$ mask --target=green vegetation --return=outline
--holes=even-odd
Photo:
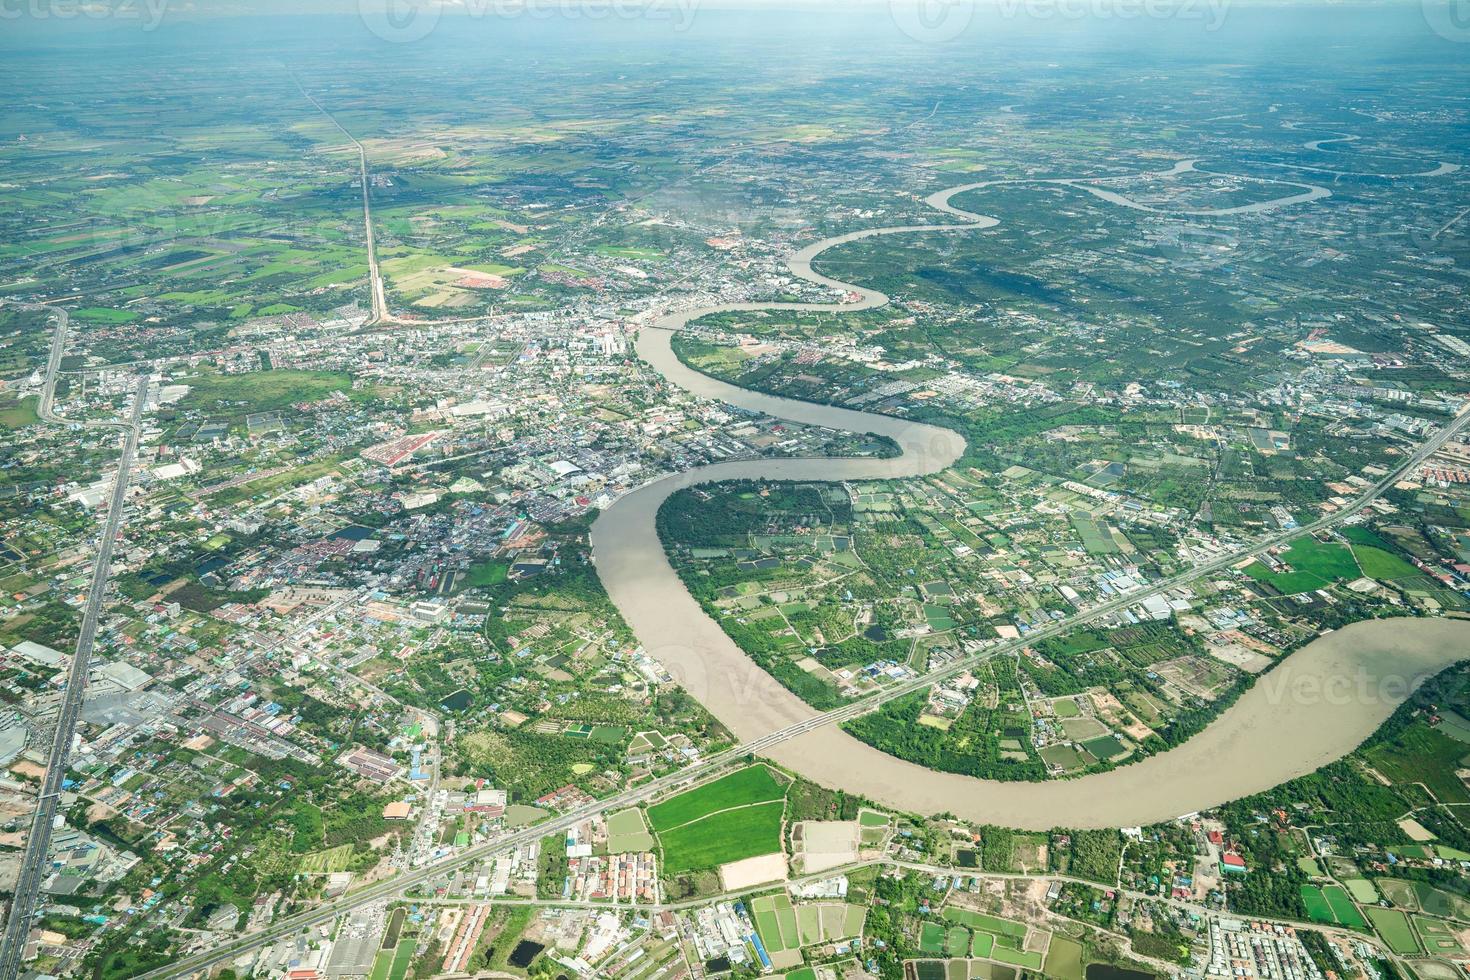
[[[1319,541],[1311,537],[1299,538],[1278,558],[1290,567],[1290,571],[1272,571],[1261,563],[1251,565],[1246,571],[1252,577],[1269,585],[1283,594],[1291,595],[1323,588],[1335,581],[1357,578],[1360,570],[1351,550],[1340,544]]]
[[[1416,955],[1423,952],[1407,915],[1399,910],[1374,907],[1367,910],[1367,914],[1375,929],[1394,952],[1401,955]]]
[[[667,830],[656,831],[663,857],[663,871],[669,875],[712,867],[746,858],[780,851],[784,803],[776,802],[751,804],[721,811]]]
[[[734,772],[654,805],[648,809],[649,821],[655,831],[661,833],[714,813],[735,807],[784,799],[785,790],[765,765],[755,765]]]
[[[251,413],[285,410],[296,404],[314,401],[335,393],[349,391],[352,387],[352,377],[343,373],[291,370],[270,370],[235,375],[201,374],[184,379],[191,389],[179,403],[180,407],[200,411],[211,417],[239,421]]]

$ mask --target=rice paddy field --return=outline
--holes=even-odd
[[[1043,958],[1041,953],[1021,949],[1028,927],[1024,924],[957,907],[951,906],[944,909],[942,917],[949,925],[934,921],[926,922],[921,930],[919,946],[922,952],[946,955],[953,958],[984,958],[1033,970],[1041,970]]]
[[[1291,569],[1274,571],[1261,562],[1254,563],[1245,570],[1248,575],[1273,587],[1285,595],[1299,594],[1325,587],[1334,581],[1355,579],[1361,575],[1360,570],[1351,550],[1342,544],[1318,541],[1314,538],[1306,537],[1298,541],[1277,557]]]
[[[1079,942],[1059,935],[1054,935],[1048,947],[1042,969],[1045,974],[1055,980],[1084,980],[1083,947]]]
[[[648,819],[662,852],[664,873],[672,875],[686,871],[707,869],[738,860],[782,851],[785,789],[765,766],[756,764],[680,794],[648,809]]]
[[[1462,955],[1464,951],[1450,926],[1441,920],[1416,915],[1410,918],[1426,950],[1431,954],[1446,955]]]
[[[840,902],[819,902],[794,905],[785,893],[754,898],[750,903],[751,915],[759,935],[768,952],[773,954],[798,950],[803,947],[845,939],[861,934],[866,915],[864,907]]]
[[[412,960],[415,949],[415,940],[405,938],[400,940],[394,949],[380,950],[376,955],[369,980],[404,980]]]
[[[1379,908],[1369,908],[1366,913],[1379,934],[1394,952],[1403,955],[1414,955],[1420,953],[1421,949],[1407,914],[1400,910]]]
[[[1304,883],[1299,890],[1310,921],[1326,924],[1337,924],[1348,928],[1363,929],[1367,924],[1348,893],[1341,886],[1331,885],[1321,887]]]
[[[687,791],[648,808],[649,821],[654,831],[661,832],[728,808],[762,802],[785,799],[785,788],[777,782],[767,767],[758,765],[740,770]]]

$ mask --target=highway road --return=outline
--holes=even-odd
[[[148,391],[148,379],[143,377],[135,394],[128,423],[92,423],[124,428],[124,439],[116,479],[102,530],[87,600],[37,804],[32,819],[8,920],[0,945],[0,980],[13,980],[19,973],[42,879],[49,862],[50,840],[79,713],[82,705],[98,623],[105,601],[112,554],[125,507],[126,495],[140,437],[140,423]],[[68,424],[67,420],[54,414],[54,390],[69,321],[64,310],[52,310],[58,318],[37,415],[52,424]]]
[[[450,870],[565,830],[603,811],[637,805],[684,785],[707,777],[719,769],[818,727],[844,722],[872,710],[886,702],[972,668],[984,660],[1006,654],[1112,614],[1207,575],[1218,573],[1248,558],[1311,533],[1333,527],[1364,508],[1470,425],[1470,411],[1463,410],[1396,468],[1341,510],[1312,522],[1275,534],[1196,566],[1130,594],[1088,608],[1018,640],[998,644],[834,710],[749,741],[669,775],[531,827],[512,832],[434,864],[366,886],[332,902],[283,918],[265,930],[221,943],[142,976],[153,977],[184,977],[232,959],[248,950],[329,920],[347,911],[400,894]]]
[[[372,218],[368,163],[365,149],[358,139],[349,131],[309,93],[304,88],[293,76],[297,86],[302,95],[352,143],[358,154],[365,233],[366,252],[369,269],[369,278],[371,305],[371,317],[364,326],[369,327],[389,321],[384,288],[375,249],[375,239]]]

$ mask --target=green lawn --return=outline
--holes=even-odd
[[[462,588],[483,588],[498,584],[505,581],[508,575],[509,566],[506,562],[496,561],[487,561],[471,566],[456,585]]]

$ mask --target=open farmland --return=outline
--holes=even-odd
[[[671,875],[686,871],[713,868],[726,863],[780,851],[784,800],[735,807],[702,817],[669,830],[659,831],[657,835],[663,854],[664,872]]]
[[[648,811],[649,822],[656,833],[677,827],[704,816],[733,807],[784,799],[785,791],[766,766],[756,765],[738,771],[680,794],[668,800],[650,807]]]

